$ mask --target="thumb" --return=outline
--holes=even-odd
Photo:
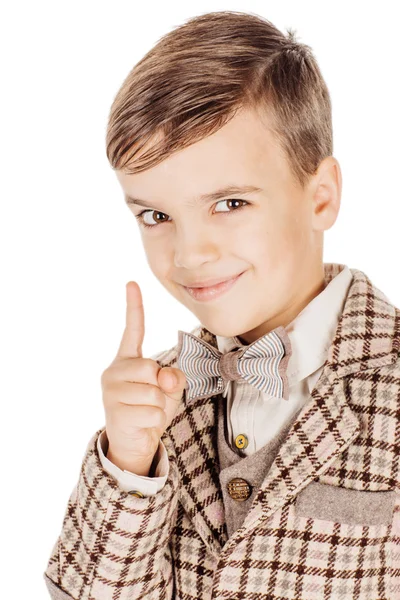
[[[158,375],[158,383],[161,388],[164,392],[168,396],[175,400],[179,400],[182,398],[183,392],[186,386],[186,377],[182,370],[177,368],[169,367],[164,367],[159,370]]]

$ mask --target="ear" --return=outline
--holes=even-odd
[[[322,161],[312,181],[311,188],[313,207],[312,225],[314,230],[319,231],[325,231],[331,228],[335,222],[339,212],[341,199],[342,185],[342,177],[340,165],[337,160],[333,156],[329,156]]]

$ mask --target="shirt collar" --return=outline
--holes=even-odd
[[[332,342],[352,278],[352,273],[346,264],[341,270],[326,286],[320,293],[309,302],[295,318],[285,328],[289,336],[292,347],[292,354],[289,360],[287,371],[290,386],[295,384],[314,373],[324,364],[328,350]],[[224,353],[238,347],[246,346],[237,336],[227,337],[216,335],[217,345],[220,352]],[[307,381],[310,393],[316,383],[315,378],[310,377]],[[224,393],[226,393],[229,381]]]

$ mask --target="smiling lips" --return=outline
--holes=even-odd
[[[184,286],[186,290],[190,295],[193,299],[200,301],[212,300],[220,296],[229,290],[243,274],[242,273],[232,278],[210,286],[204,287],[188,287]]]
[[[200,281],[200,280],[190,285],[182,284],[184,287],[191,288],[201,288],[215,286],[226,281],[233,279],[239,275],[233,275],[231,276],[220,278],[213,278],[207,279]]]

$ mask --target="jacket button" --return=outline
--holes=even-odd
[[[137,497],[144,498],[144,496],[140,491],[134,490],[129,492],[130,495],[133,495]]]
[[[246,448],[248,445],[248,439],[245,434],[239,434],[235,439],[235,444],[237,448],[242,449]]]
[[[241,478],[233,478],[227,485],[227,489],[230,496],[234,499],[240,501],[244,501],[248,499],[252,493],[252,489],[249,483],[245,480]]]

